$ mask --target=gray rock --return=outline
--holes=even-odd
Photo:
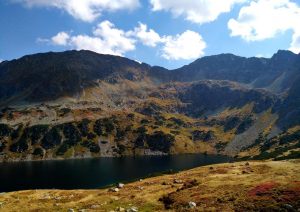
[[[117,188],[123,188],[125,184],[121,183],[118,183]]]
[[[284,208],[291,210],[293,210],[294,209],[292,205],[288,204],[284,204],[284,206],[283,204]]]
[[[127,208],[126,212],[138,212],[138,208],[136,207],[132,207],[128,209]]]
[[[182,184],[184,182],[182,180],[174,179],[173,183],[174,182],[176,184]]]
[[[116,211],[121,212],[125,211],[125,208],[119,207],[117,207]]]
[[[195,208],[197,206],[195,202],[190,201],[188,204],[189,206],[189,208]]]
[[[118,192],[119,190],[119,188],[110,188],[109,191],[112,192]]]

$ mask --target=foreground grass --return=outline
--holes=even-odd
[[[166,210],[175,211],[185,211],[187,210],[198,211],[297,211],[300,207],[300,160],[290,160],[288,161],[268,161],[262,162],[256,161],[232,163],[201,167],[171,175],[165,175],[146,179],[133,183],[127,184],[117,192],[113,192],[108,189],[94,190],[35,190],[6,193],[0,195],[0,211],[123,211],[135,207],[140,211],[162,211]],[[192,209],[187,206],[190,201],[194,202],[198,205]]]

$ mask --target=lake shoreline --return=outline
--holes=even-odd
[[[0,181],[7,183],[0,186],[0,191],[7,191],[33,189],[45,189],[49,188],[66,189],[84,189],[99,188],[122,181],[127,182],[143,178],[185,170],[210,164],[214,164],[228,162],[234,160],[230,157],[219,155],[191,154],[185,154],[183,155],[153,156],[133,156],[114,158],[93,158],[66,160],[36,161],[27,161],[7,163],[0,164]]]
[[[228,163],[223,163],[198,167],[172,174],[168,174],[127,183],[117,191],[113,191],[107,188],[97,189],[75,189],[71,190],[59,189],[27,190],[3,193],[0,197],[1,207],[4,211],[24,211],[24,205],[28,205],[25,211],[67,211],[71,209],[75,211],[86,210],[111,211],[127,210],[134,207],[141,211],[162,211],[169,210],[173,211],[184,210],[188,210],[190,201],[194,203],[193,206],[195,210],[239,211],[277,210],[276,211],[284,210],[288,207],[297,211],[300,207],[299,191],[300,187],[299,181],[294,180],[299,179],[300,159],[296,160],[274,161],[255,161]]]
[[[163,153],[161,154],[156,154],[150,155],[152,154],[144,155],[116,155],[108,156],[110,155],[100,156],[87,156],[81,157],[61,158],[55,158],[35,159],[28,159],[16,160],[12,159],[8,160],[0,160],[0,165],[2,164],[9,163],[13,163],[32,162],[53,161],[58,161],[77,160],[93,159],[108,158],[125,158],[130,157],[128,158],[143,157],[165,157],[179,155],[195,155],[200,154],[212,156],[216,155],[219,156],[223,156],[228,157],[233,159],[234,158],[229,155],[223,154],[217,154],[197,153],[175,153],[169,154]]]

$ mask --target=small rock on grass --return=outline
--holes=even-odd
[[[184,182],[182,180],[174,179],[173,183],[174,182],[176,184],[182,184]]]
[[[123,188],[125,184],[121,183],[118,183],[117,186],[119,188]]]
[[[197,206],[195,202],[190,201],[188,204],[189,206],[189,208],[195,208]]]
[[[119,188],[110,188],[109,191],[112,192],[118,192],[119,190]]]
[[[140,190],[143,190],[145,188],[142,186],[138,186],[139,191]]]
[[[118,208],[117,206],[116,211],[121,212],[125,211],[125,208],[119,207]]]
[[[136,207],[132,207],[128,209],[127,208],[126,212],[138,212],[138,208]]]
[[[284,204],[284,208],[288,209],[289,210],[293,210],[293,206],[289,204]],[[299,211],[299,210],[298,209],[298,211]]]

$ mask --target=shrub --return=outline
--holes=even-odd
[[[72,111],[71,110],[70,108],[63,108],[59,110],[59,115],[60,117],[64,116]]]
[[[109,133],[113,131],[114,130],[114,126],[113,121],[107,118],[104,118],[103,121],[103,123],[107,133]]]
[[[95,153],[99,153],[100,151],[100,146],[92,141],[88,140],[81,142],[81,145],[84,147],[89,148],[90,152]]]
[[[50,149],[60,144],[61,144],[62,137],[61,136],[59,132],[58,127],[54,127],[49,131],[47,132],[41,141],[41,146],[45,149]]]
[[[11,132],[11,139],[13,140],[17,140],[15,139],[19,138],[20,135],[22,131],[23,127],[22,123],[21,126],[20,124],[16,130],[13,130],[12,134]]]
[[[90,152],[95,153],[99,153],[100,152],[100,148],[98,144],[93,143],[89,146]]]
[[[88,132],[87,138],[90,140],[94,139],[95,137],[96,139],[96,135],[94,133],[90,132],[89,134]]]
[[[9,136],[12,130],[8,125],[4,124],[0,124],[0,137],[2,137]]]
[[[251,116],[247,116],[249,117],[246,117],[238,127],[236,132],[238,133],[236,134],[240,134],[246,131],[253,123],[253,118],[252,120]]]
[[[180,119],[173,117],[169,119],[171,121],[180,126],[184,125],[184,121],[183,121]]]
[[[6,148],[6,144],[5,146],[6,142],[5,141],[1,141],[0,139],[0,152],[1,152]]]
[[[21,153],[27,150],[28,148],[27,139],[28,141],[28,133],[25,129],[22,135],[17,142],[11,145],[10,147],[10,151],[13,152]]]
[[[230,117],[225,121],[224,126],[224,131],[226,132],[231,130],[238,126],[238,125],[240,122],[240,118],[238,117]]]
[[[65,143],[70,146],[74,146],[75,145],[79,142],[81,141],[81,135],[77,128],[71,123],[66,123],[68,124],[63,124],[63,132],[65,136],[66,140]]]
[[[36,125],[34,126],[33,126],[28,129],[29,133],[29,135],[32,145],[36,144],[45,134],[48,130],[49,126],[47,125]]]
[[[146,136],[144,135],[139,135],[136,139],[134,143],[136,148],[141,148],[145,146]]]
[[[126,125],[125,131],[128,132],[132,130],[132,125],[128,125],[127,127]]]
[[[293,141],[300,140],[300,130],[298,131],[297,131],[291,134],[288,133],[280,137],[280,139],[279,144],[281,145],[292,142]]]
[[[138,133],[140,135],[145,135],[147,131],[147,129],[143,126],[140,127],[136,129],[136,133]]]
[[[170,134],[166,134],[161,131],[158,131],[151,135],[148,135],[147,138],[147,143],[150,149],[156,151],[161,151],[166,153],[169,152],[170,148],[174,142],[175,140],[174,136]]]
[[[101,121],[100,119],[96,121],[93,128],[94,132],[99,136],[101,136],[103,133],[102,126],[103,128],[102,123],[102,119]]]
[[[120,144],[118,144],[118,149],[119,149],[118,153],[121,154],[126,150],[126,147],[124,145]]]
[[[56,152],[56,155],[62,156],[63,155],[66,153],[69,147],[68,144],[64,143],[61,145],[60,145]]]
[[[81,135],[84,137],[86,137],[89,133],[89,128],[88,126],[90,122],[91,121],[87,119],[83,119],[77,126],[80,131]]]
[[[35,148],[32,154],[36,156],[43,156],[44,154],[44,152],[42,148],[38,147],[39,148]]]
[[[150,123],[150,121],[146,119],[143,119],[139,122],[142,124],[146,124]]]
[[[134,119],[135,115],[136,114],[131,113],[127,115],[128,118],[133,119]]]
[[[125,131],[119,128],[117,128],[116,131],[116,140],[119,141],[123,139],[124,139],[125,133],[126,135]]]

